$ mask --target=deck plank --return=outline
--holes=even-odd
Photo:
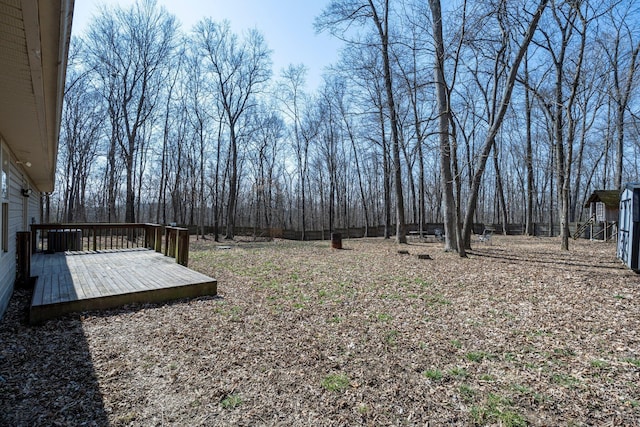
[[[32,259],[32,274],[38,277],[34,290],[30,314],[30,322],[35,323],[72,312],[107,309],[133,303],[158,303],[184,298],[217,294],[217,281],[203,274],[196,272],[178,264],[172,259],[150,250],[131,249],[127,250],[91,251],[48,254],[35,254]]]

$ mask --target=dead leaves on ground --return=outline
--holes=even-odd
[[[139,306],[66,318],[30,328],[21,323],[20,294],[0,326],[0,424],[155,425],[424,425],[427,421],[432,425],[637,425],[640,413],[640,278],[615,259],[615,245],[579,240],[568,253],[560,251],[557,239],[494,236],[492,244],[475,247],[467,260],[442,251],[441,244],[415,241],[400,246],[382,239],[344,240],[344,250],[331,250],[328,242],[233,242],[228,250],[217,250],[215,241],[191,241],[190,267],[218,278],[220,297],[199,299],[158,306]],[[430,255],[430,261],[398,254],[398,250]]]

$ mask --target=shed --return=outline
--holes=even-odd
[[[617,257],[623,261],[628,267],[637,272],[639,271],[640,245],[640,183],[630,183],[625,186],[620,196],[619,221],[619,233],[617,247]]]
[[[585,202],[585,208],[590,208],[590,218],[585,226],[590,225],[590,237],[593,239],[601,234],[604,241],[617,237],[617,232],[615,228],[619,219],[620,201],[620,191],[616,190],[595,190]]]

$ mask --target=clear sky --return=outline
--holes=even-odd
[[[281,69],[291,64],[304,63],[308,69],[308,88],[313,91],[320,85],[323,68],[337,61],[340,42],[325,33],[316,35],[313,26],[313,20],[319,14],[326,4],[327,0],[158,0],[158,4],[165,7],[168,11],[176,16],[181,23],[183,31],[188,32],[202,17],[209,17],[216,21],[229,20],[235,32],[239,33],[249,28],[257,28],[264,35],[269,48],[273,51],[272,56],[274,77],[279,77]],[[73,25],[73,35],[82,35],[94,15],[98,13],[99,5],[104,4],[120,5],[127,8],[136,0],[76,0]]]

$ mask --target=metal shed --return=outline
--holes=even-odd
[[[626,185],[621,194],[620,201],[619,224],[619,233],[617,247],[617,257],[623,261],[628,267],[637,272],[640,270],[640,206],[640,183],[630,183]]]

